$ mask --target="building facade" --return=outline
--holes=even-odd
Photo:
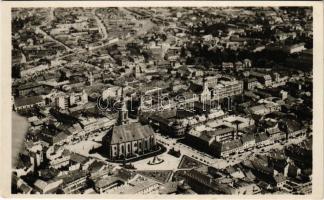
[[[88,94],[83,90],[82,92],[76,93],[73,92],[69,94],[60,95],[55,98],[55,104],[58,108],[62,109],[66,109],[74,105],[82,105],[88,103]]]
[[[123,102],[119,110],[118,115],[117,124],[105,135],[103,139],[103,143],[106,148],[108,152],[108,158],[112,160],[123,160],[129,158],[133,158],[142,156],[155,150],[157,150],[157,146],[155,137],[153,129],[148,125],[142,125],[139,123],[128,123],[128,112],[124,100],[122,91],[122,96],[121,101]]]

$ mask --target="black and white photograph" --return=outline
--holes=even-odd
[[[313,123],[314,103],[313,84],[314,68],[324,66],[314,66],[313,45],[314,21],[313,6],[226,6],[114,7],[84,7],[76,5],[75,7],[11,7],[11,47],[5,50],[11,52],[11,110],[7,117],[11,124],[12,133],[7,133],[11,139],[11,194],[38,195],[52,194],[111,195],[312,195],[313,174]]]

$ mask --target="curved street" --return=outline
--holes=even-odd
[[[108,39],[108,35],[106,27],[103,23],[102,21],[96,13],[96,9],[97,10],[95,7],[92,11],[92,13],[94,16],[98,25],[99,30],[102,36],[102,39],[100,40],[104,40]]]

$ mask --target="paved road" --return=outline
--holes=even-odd
[[[100,32],[103,37],[102,40],[104,40],[108,39],[108,35],[107,30],[105,26],[102,21],[96,13],[97,8],[93,8],[95,9],[92,9],[92,13],[94,16],[97,22],[98,26]]]
[[[214,166],[218,168],[222,168],[222,164],[223,166],[226,162],[225,160],[221,159],[214,158],[211,156],[205,153],[199,151],[184,144],[177,142],[176,139],[170,138],[165,138],[167,137],[160,135],[159,132],[156,136],[157,140],[158,141],[165,145],[168,149],[174,148],[176,150],[180,150],[181,154],[186,155],[200,161],[201,162],[207,165]]]
[[[200,161],[201,162],[207,165],[212,166],[216,168],[222,169],[227,167],[228,166],[234,165],[239,163],[252,157],[258,154],[267,154],[273,149],[282,149],[286,146],[288,146],[292,144],[297,144],[304,140],[305,139],[304,137],[291,139],[286,143],[284,144],[277,143],[259,149],[255,148],[254,150],[245,152],[241,154],[238,154],[231,156],[227,159],[220,159],[216,158],[204,153],[192,148],[191,147],[181,143],[175,141],[177,140],[173,138],[167,138],[159,133],[157,133],[156,136],[157,141],[160,142],[165,145],[168,149],[175,148],[175,150],[180,150],[181,154],[186,155]]]
[[[55,19],[54,9],[56,8],[51,7],[50,9],[50,13],[49,20],[51,21]]]
[[[51,40],[56,42],[63,46],[68,50],[72,50],[71,48],[66,45],[62,42],[56,39],[49,34],[44,31],[38,26],[36,28],[36,32],[43,34],[45,36]]]

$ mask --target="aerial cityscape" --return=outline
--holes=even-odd
[[[15,8],[11,9],[12,97],[12,159],[11,194],[150,194],[169,195],[218,194],[237,195],[288,194],[303,195],[312,193],[313,73],[313,7],[68,7],[46,7],[42,8]]]

